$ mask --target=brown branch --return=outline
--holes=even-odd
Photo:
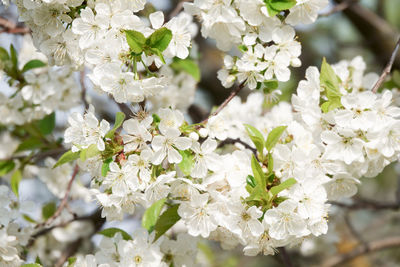
[[[43,226],[50,225],[61,213],[65,207],[66,207],[69,196],[69,194],[71,190],[73,182],[75,179],[77,175],[79,170],[79,166],[76,164],[74,168],[73,173],[67,186],[65,194],[59,206],[53,215],[44,222],[40,224],[36,225],[35,229]]]
[[[231,92],[231,93],[219,107],[211,114],[205,119],[204,120],[199,123],[201,124],[206,124],[210,118],[219,114],[221,110],[225,108],[234,97],[245,87],[245,82],[247,81],[244,81],[240,84],[239,84],[237,88]]]
[[[291,261],[290,257],[285,248],[286,247],[280,247],[279,249],[280,255],[282,259],[282,261],[285,267],[293,267],[293,265]]]
[[[329,16],[336,13],[340,12],[346,9],[357,2],[359,1],[357,0],[348,0],[337,4],[329,11],[325,13],[319,14],[320,17],[324,17]]]
[[[338,206],[344,208],[356,210],[361,209],[367,209],[376,210],[389,209],[396,210],[400,209],[400,202],[380,202],[371,200],[363,199],[358,199],[353,203],[347,203],[332,201],[329,202],[330,204]]]
[[[400,38],[399,38],[393,51],[389,61],[378,80],[374,86],[372,90],[372,92],[376,93],[384,81],[387,75],[390,74],[391,70],[397,55],[400,45]]]
[[[20,34],[26,34],[30,33],[30,29],[26,27],[20,27],[16,24],[2,17],[0,17],[0,27],[2,28],[0,31],[0,33]]]
[[[256,157],[257,157],[257,150],[245,142],[238,138],[236,139],[226,138],[228,139],[226,139],[222,141],[218,144],[218,148],[223,147],[225,145],[238,143],[242,145],[247,149],[251,150]]]
[[[184,3],[187,2],[192,2],[192,0],[184,0],[180,1],[170,13],[168,16],[168,19],[171,19],[177,15],[182,11]]]
[[[376,252],[384,249],[393,248],[400,246],[400,236],[396,236],[394,237],[389,237],[385,239],[368,242],[363,245],[357,247],[353,250],[348,253],[334,256],[335,257],[330,258],[324,262],[323,262],[321,266],[324,267],[342,266],[342,264],[351,260],[359,256],[372,252]]]

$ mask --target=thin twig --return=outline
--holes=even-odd
[[[231,93],[225,101],[210,115],[207,118],[200,122],[200,124],[206,124],[211,117],[218,115],[221,110],[225,108],[234,97],[245,87],[245,81],[243,81],[236,89],[231,92]]]
[[[8,20],[2,17],[0,17],[0,27],[2,27],[2,30],[1,28],[0,33],[20,34],[26,34],[30,33],[30,29],[26,27],[18,27],[15,23]]]
[[[293,265],[291,261],[290,257],[287,252],[285,248],[286,247],[280,247],[279,249],[282,260],[285,267],[293,267]]]
[[[346,224],[352,235],[356,238],[358,242],[365,245],[366,243],[364,239],[361,235],[355,228],[351,220],[349,211],[347,211],[344,215],[344,220]]]
[[[378,80],[374,86],[372,90],[373,93],[376,93],[384,81],[387,75],[390,74],[391,70],[400,46],[400,38],[399,38],[393,51],[389,61],[382,73]]]
[[[79,166],[76,164],[74,168],[73,173],[71,177],[67,186],[65,194],[59,206],[53,215],[44,222],[42,223],[37,225],[36,228],[38,228],[44,226],[49,225],[58,217],[66,206],[72,186],[73,182],[75,179],[77,175],[79,170]]]
[[[329,202],[330,204],[345,208],[354,210],[363,209],[380,210],[385,209],[389,209],[396,210],[400,209],[400,202],[381,202],[370,200],[362,199],[358,199],[353,203],[347,203],[332,201]]]
[[[357,2],[359,1],[357,0],[347,0],[335,5],[331,10],[325,13],[319,14],[320,17],[324,17],[329,16],[336,13],[340,12],[346,9]]]
[[[222,141],[218,144],[218,148],[223,147],[225,145],[238,143],[242,145],[247,149],[251,150],[256,157],[257,155],[257,150],[245,142],[238,138],[236,139],[226,138],[228,139],[226,139]]]
[[[359,256],[372,252],[376,252],[385,249],[399,247],[400,245],[400,236],[396,236],[394,237],[389,237],[385,239],[373,241],[367,243],[359,246],[354,249],[348,253],[344,254],[337,255],[325,261],[321,266],[323,267],[327,267],[340,266],[345,263]]]
[[[168,19],[171,19],[177,15],[182,11],[184,3],[187,2],[192,2],[192,0],[184,0],[180,1],[170,13],[168,16]]]
[[[87,89],[85,85],[85,70],[82,70],[80,73],[80,77],[81,93],[81,98],[84,105],[86,111],[89,107],[89,103],[87,101],[86,97],[86,93]]]

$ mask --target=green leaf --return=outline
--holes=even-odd
[[[0,60],[4,62],[5,61],[6,61],[10,60],[10,57],[7,51],[7,50],[2,47],[0,47]]]
[[[252,188],[256,187],[256,185],[255,178],[253,176],[249,175],[248,175],[246,179],[247,185],[251,186]]]
[[[187,58],[188,59],[180,59],[176,57],[175,57],[173,61],[170,65],[170,67],[177,71],[183,71],[187,73],[193,77],[197,82],[199,82],[201,78],[201,74],[200,69],[197,63],[191,59]]]
[[[28,150],[33,150],[39,148],[43,146],[43,142],[40,138],[34,137],[30,137],[26,139],[21,143],[20,143],[16,151],[17,152]]]
[[[41,134],[46,135],[51,134],[54,129],[56,125],[56,121],[55,112],[52,113],[44,117],[42,120],[38,121],[38,127]]]
[[[244,125],[246,130],[250,138],[256,147],[260,155],[263,155],[264,143],[264,138],[261,132],[259,131],[254,127],[250,125],[246,124]]]
[[[277,80],[267,80],[269,81],[265,81],[264,84],[265,87],[271,90],[274,90],[278,88],[279,84]]]
[[[10,172],[15,168],[15,164],[13,160],[4,160],[0,161],[0,176],[2,176]]]
[[[86,160],[99,154],[100,154],[100,151],[98,149],[96,144],[91,144],[88,148],[84,149],[81,150],[79,156],[81,161],[86,161]]]
[[[13,45],[11,43],[10,47],[10,51],[11,61],[13,65],[13,68],[16,69],[18,68],[18,58],[17,53]]]
[[[113,127],[105,136],[105,138],[113,138],[114,135],[117,129],[121,126],[124,121],[125,117],[125,114],[121,112],[117,112],[115,118],[114,126]]]
[[[268,173],[272,173],[273,171],[273,167],[274,165],[272,153],[268,153]]]
[[[32,218],[28,215],[26,214],[24,214],[22,215],[25,220],[31,223],[35,223],[36,225],[37,221]]]
[[[339,88],[341,81],[339,77],[336,74],[331,66],[327,63],[325,58],[323,58],[320,75],[320,83],[322,87],[326,90],[326,94],[328,98],[329,99],[335,97],[341,97],[340,88]]]
[[[161,214],[154,227],[155,233],[155,239],[154,241],[158,239],[160,237],[167,231],[177,222],[179,221],[181,217],[179,216],[178,212],[179,204],[176,204],[171,206],[171,207]]]
[[[271,188],[270,191],[271,192],[273,196],[275,196],[282,191],[297,183],[297,181],[293,178],[289,178],[280,184]]]
[[[144,35],[140,32],[133,30],[126,30],[125,32],[127,41],[130,48],[134,53],[139,54],[143,51],[143,47],[146,41],[146,39]]]
[[[182,157],[182,160],[178,165],[181,171],[186,175],[190,175],[191,172],[194,165],[194,157],[190,151],[188,150],[184,150],[186,151],[179,151]]]
[[[328,113],[329,111],[333,110],[342,106],[340,99],[336,99],[338,100],[333,100],[325,102],[321,105],[321,109],[324,113]]]
[[[32,69],[39,68],[46,66],[46,64],[40,60],[34,59],[35,60],[31,60],[24,65],[22,71],[23,72],[25,72]]]
[[[68,260],[68,266],[66,267],[73,267],[77,259],[76,257],[69,257]]]
[[[271,131],[268,135],[267,140],[265,145],[268,151],[270,152],[275,145],[276,145],[284,131],[286,130],[287,126],[279,126],[271,130]]]
[[[268,0],[269,4],[270,5],[272,9],[280,11],[289,9],[294,6],[296,5],[296,0]]]
[[[106,177],[109,170],[109,166],[110,164],[113,160],[112,158],[108,158],[110,159],[105,160],[102,165],[101,169],[101,173],[103,177]]]
[[[19,196],[19,184],[22,178],[22,175],[20,170],[16,170],[13,174],[11,178],[10,184],[11,182],[11,188],[14,193],[18,198]]]
[[[147,56],[148,55],[153,55],[153,54],[157,55],[164,64],[165,64],[165,60],[162,53],[159,49],[155,48],[150,48],[145,50]]]
[[[163,28],[158,29],[154,32],[147,38],[146,43],[149,47],[158,49],[162,53],[168,46],[172,38],[172,32],[168,29],[165,27],[161,27]]]
[[[25,264],[20,267],[41,267],[43,266],[37,263],[31,263],[29,264]]]
[[[166,199],[164,198],[155,202],[147,209],[146,210],[142,218],[142,227],[146,228],[151,233],[154,229],[155,224],[156,224],[159,217],[161,211],[165,203]]]
[[[53,167],[53,169],[59,166],[64,164],[75,160],[79,158],[80,154],[80,151],[75,152],[69,151],[68,151],[62,155],[57,162]]]
[[[114,237],[116,233],[121,233],[122,236],[124,240],[132,240],[132,237],[127,233],[123,230],[118,228],[107,228],[97,233],[103,235],[110,238]]]
[[[35,263],[39,264],[43,264],[42,263],[40,259],[39,256],[36,256]]]
[[[50,202],[46,204],[42,207],[42,218],[45,220],[49,219],[55,212],[57,208],[55,202]]]
[[[392,80],[396,85],[396,86],[400,87],[400,71],[398,70],[394,70],[392,74]]]
[[[324,57],[321,65],[320,82],[322,88],[323,88],[328,99],[328,101],[322,104],[321,107],[322,111],[326,113],[334,109],[342,106],[341,101],[340,85],[341,81],[334,71],[332,67],[327,63]]]
[[[264,189],[266,188],[266,184],[264,172],[263,173],[262,169],[254,155],[252,155],[251,166],[255,180],[257,187]]]

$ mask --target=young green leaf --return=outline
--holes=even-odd
[[[53,167],[53,169],[59,166],[64,164],[75,160],[79,158],[80,154],[80,151],[75,152],[69,151],[68,151],[62,155],[57,162]]]
[[[201,74],[200,69],[197,63],[191,59],[188,58],[184,59],[174,58],[173,62],[170,65],[170,67],[177,71],[183,71],[187,73],[193,77],[197,82],[199,82],[201,78]]]
[[[273,171],[273,167],[274,165],[272,153],[268,153],[268,173],[272,173]]]
[[[16,150],[16,152],[18,152],[28,150],[33,150],[41,147],[44,145],[42,139],[35,137],[30,136],[21,143],[19,145]]]
[[[321,86],[325,91],[328,101],[322,104],[321,108],[324,113],[326,113],[334,109],[342,106],[341,101],[340,85],[341,81],[334,71],[332,67],[327,63],[324,57],[321,67],[320,78],[320,82]]]
[[[172,32],[167,28],[163,27],[159,29],[158,29],[154,32],[147,38],[146,43],[149,47],[158,49],[162,53],[168,46],[172,38]]]
[[[117,112],[115,118],[114,126],[113,127],[105,136],[105,138],[112,138],[114,135],[116,130],[121,126],[124,121],[125,117],[125,114],[121,112]]]
[[[55,112],[52,113],[44,117],[42,120],[38,121],[38,126],[39,130],[43,135],[47,135],[51,133],[54,129],[56,125],[56,121]]]
[[[96,144],[92,144],[87,148],[80,151],[80,156],[81,161],[86,161],[86,160],[99,154],[100,154],[100,151],[98,149]]]
[[[296,5],[296,0],[268,0],[269,5],[275,10],[276,10],[280,11],[289,9],[294,6]]]
[[[145,36],[140,32],[133,30],[125,30],[125,31],[127,42],[130,48],[134,53],[139,54],[143,51],[143,48],[145,44],[146,40]]]
[[[77,257],[69,257],[68,259],[68,263],[67,267],[76,267],[74,265],[77,260]]]
[[[254,127],[250,125],[246,124],[244,125],[247,133],[252,141],[256,147],[256,148],[260,155],[263,155],[264,143],[264,138],[261,132],[259,131]]]
[[[280,184],[271,188],[270,191],[271,192],[273,196],[275,196],[282,191],[297,183],[297,181],[293,178],[289,178]]]
[[[37,263],[28,263],[30,264],[25,264],[20,267],[41,267],[43,266]]]
[[[10,172],[15,168],[15,164],[13,160],[4,160],[0,161],[0,176],[2,176]]]
[[[39,223],[28,215],[26,214],[22,214],[22,217],[27,221],[31,223],[34,223],[36,224]]]
[[[19,196],[19,184],[22,178],[22,175],[20,170],[16,170],[13,174],[11,178],[10,184],[11,182],[11,188],[14,193],[18,198]]]
[[[14,69],[17,69],[18,67],[18,58],[17,53],[13,45],[11,43],[10,48],[10,53],[11,59],[13,66]]]
[[[45,220],[49,219],[55,212],[57,208],[55,202],[50,202],[46,204],[42,207],[42,218]]]
[[[110,164],[113,160],[114,159],[110,158],[106,160],[105,160],[102,165],[101,169],[101,173],[103,177],[107,176],[107,174],[109,170],[109,166]]]
[[[248,175],[246,179],[247,186],[248,185],[252,187],[252,188],[256,187],[256,184],[255,179],[252,175]]]
[[[266,188],[266,182],[264,173],[262,170],[262,169],[254,155],[252,155],[251,166],[257,187],[264,189]]]
[[[265,145],[268,151],[271,151],[274,146],[276,145],[284,131],[286,130],[287,126],[279,126],[275,128],[269,133],[269,134]]]
[[[23,67],[22,72],[25,72],[32,69],[39,68],[46,66],[47,65],[43,62],[39,60],[35,59],[33,60],[31,60],[26,63]]]
[[[190,175],[191,172],[194,165],[194,157],[190,151],[188,150],[184,150],[186,151],[179,151],[182,157],[182,160],[178,165],[181,171],[186,175]]]
[[[179,221],[181,217],[179,216],[178,212],[179,204],[176,204],[171,206],[171,207],[161,214],[154,227],[155,233],[155,239],[153,240],[157,240],[160,237],[167,231],[177,222]]]
[[[10,57],[7,51],[7,50],[2,47],[0,47],[0,61],[4,62],[10,60]]]
[[[150,232],[152,232],[157,221],[159,217],[161,211],[165,203],[166,199],[164,198],[155,202],[147,209],[146,210],[142,218],[142,226]]]
[[[114,237],[117,233],[121,233],[123,239],[126,240],[132,240],[132,237],[127,233],[123,230],[118,228],[107,228],[97,233],[110,238]]]

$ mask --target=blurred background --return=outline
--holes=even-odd
[[[233,251],[223,251],[218,244],[210,244],[201,247],[203,260],[214,267],[244,266],[248,267],[267,266],[321,266],[333,257],[347,253],[356,248],[361,248],[370,241],[374,242],[390,237],[400,235],[400,179],[400,164],[396,163],[388,166],[382,174],[375,178],[364,178],[360,186],[358,196],[347,202],[333,203],[331,209],[329,233],[322,237],[304,240],[303,244],[286,250],[287,257],[282,257],[283,253],[273,256],[244,257],[240,247]],[[301,67],[292,69],[292,77],[289,82],[279,84],[282,91],[281,101],[290,101],[290,96],[296,89],[296,85],[304,76],[306,67],[314,65],[319,67],[324,56],[331,63],[335,63],[343,59],[351,59],[358,55],[362,55],[367,64],[367,72],[376,72],[380,74],[388,61],[396,42],[400,35],[400,0],[335,0],[323,11],[317,22],[311,25],[301,26],[296,29],[298,40],[302,43]],[[196,41],[200,55],[200,63],[202,76],[194,103],[189,110],[190,119],[194,122],[202,120],[213,106],[220,104],[231,91],[222,87],[216,73],[221,67],[224,54],[216,49],[213,41],[204,39],[198,34]],[[356,267],[381,266],[387,267],[400,266],[400,247],[393,247],[381,251],[365,254],[339,266],[352,266]],[[31,198],[39,198],[42,204],[52,197],[38,182],[26,181],[22,187],[27,189],[33,186],[39,188]],[[150,0],[151,5],[168,13],[181,1],[177,0]],[[394,75],[391,81],[386,83],[387,88],[400,88],[400,53],[393,66]],[[14,5],[7,9],[1,5],[0,16],[16,22],[17,17]],[[10,42],[16,43],[20,42],[20,36],[8,34],[0,34],[0,44],[6,48]],[[118,107],[113,103],[103,106],[104,118],[112,118]],[[101,103],[109,100],[90,92],[93,102]],[[136,228],[138,224],[127,223],[122,228],[128,229]],[[57,116],[58,124],[62,124],[65,118]],[[248,92],[244,91],[240,94],[244,99]]]

